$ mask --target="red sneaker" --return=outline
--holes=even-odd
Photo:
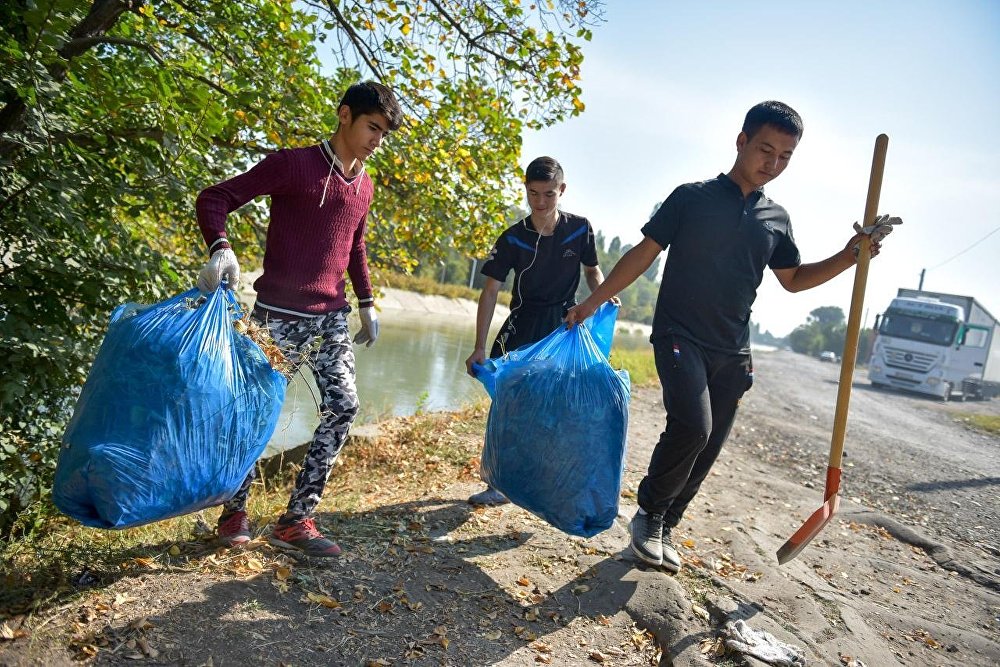
[[[249,522],[245,511],[236,511],[229,513],[224,513],[220,516],[217,528],[218,542],[229,547],[239,547],[244,545],[252,539]]]
[[[305,518],[287,524],[279,522],[275,525],[269,538],[270,544],[283,548],[296,549],[309,556],[326,557],[336,557],[342,552],[337,544],[323,536],[316,528],[314,518]]]

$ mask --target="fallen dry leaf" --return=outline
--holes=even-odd
[[[484,634],[484,636],[487,640],[496,641],[500,639],[503,633],[499,630],[494,630]]]
[[[594,650],[589,653],[588,657],[591,661],[602,664],[606,662],[608,658],[604,654],[596,650]]]
[[[339,601],[328,596],[311,592],[307,592],[306,597],[309,601],[331,609],[339,608],[342,606]]]
[[[0,625],[0,640],[11,641],[22,637],[26,637],[28,633],[21,629],[14,629],[6,622]]]

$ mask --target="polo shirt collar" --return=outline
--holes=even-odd
[[[742,189],[725,173],[720,173],[716,179],[725,187],[730,189],[742,199],[743,197]],[[749,193],[746,198],[748,200],[756,194],[757,198],[761,197],[764,193],[762,185]]]

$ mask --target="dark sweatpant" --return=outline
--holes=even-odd
[[[666,426],[652,454],[647,474],[638,487],[638,504],[648,513],[663,513],[665,529],[675,527],[714,463],[730,431],[740,399],[753,383],[751,354],[737,354],[706,350],[689,340],[678,336],[668,336],[653,341],[656,367],[663,390],[663,399],[667,414]]]

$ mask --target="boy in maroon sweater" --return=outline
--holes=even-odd
[[[253,284],[258,296],[251,316],[267,329],[294,365],[305,363],[311,368],[322,397],[321,420],[306,455],[285,513],[280,517],[269,538],[276,546],[298,549],[311,556],[337,556],[341,548],[318,532],[313,517],[328,477],[358,410],[354,355],[346,318],[351,309],[345,293],[345,271],[349,275],[358,304],[362,326],[353,341],[371,347],[379,332],[368,269],[365,242],[366,221],[374,188],[363,161],[372,155],[389,132],[398,129],[403,115],[391,89],[371,81],[350,86],[338,107],[339,127],[330,139],[310,147],[281,150],[270,155],[247,172],[201,191],[197,200],[197,220],[212,257],[199,274],[198,285],[203,292],[214,291],[225,277],[231,287],[239,282],[241,269],[226,234],[226,216],[258,196],[270,195],[270,216],[261,276]],[[226,503],[218,524],[219,541],[230,546],[244,545],[251,537],[245,505],[256,470],[252,470],[236,495]]]

